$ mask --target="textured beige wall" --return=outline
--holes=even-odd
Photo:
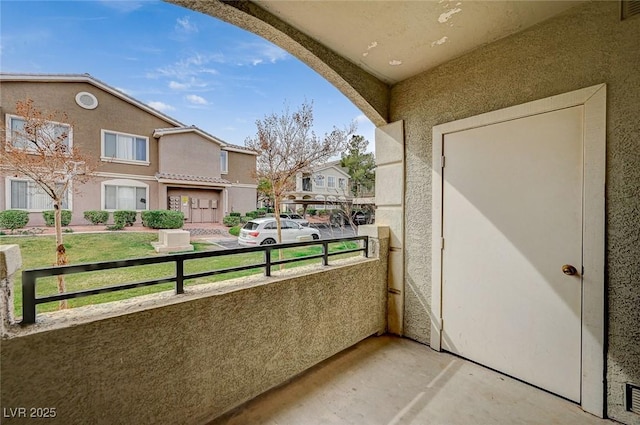
[[[381,239],[380,245],[374,244],[383,259],[349,260],[345,264],[290,274],[286,277],[265,279],[259,276],[243,281],[244,288],[217,294],[215,289],[187,288],[187,294],[181,297],[156,295],[164,305],[153,308],[135,307],[139,310],[114,317],[117,305],[110,305],[100,320],[61,324],[59,329],[49,328],[18,330],[35,333],[3,339],[0,362],[2,378],[1,407],[56,407],[57,418],[44,420],[48,424],[78,425],[149,424],[202,424],[266,390],[282,383],[310,367],[373,334],[385,331],[386,265],[387,239]],[[4,424],[31,424],[33,419],[5,419]]]
[[[594,2],[573,9],[562,15],[523,32],[484,47],[430,71],[392,87],[391,120],[404,120],[406,133],[406,184],[405,335],[425,343],[429,341],[429,311],[431,288],[430,229],[432,126],[601,83],[607,83],[607,239],[608,351],[607,355],[608,415],[625,423],[640,424],[640,416],[623,411],[622,382],[640,382],[640,253],[640,81],[640,18],[620,22],[618,2]]]
[[[233,187],[228,187],[228,203],[229,212],[234,211],[244,213],[255,210],[257,206],[257,191],[255,188]]]
[[[232,151],[228,151],[228,173],[221,176],[233,183],[250,184],[256,184],[255,171],[256,173],[256,156]]]
[[[159,139],[159,171],[165,173],[172,173],[220,178],[220,145],[214,142],[210,141],[195,133],[185,133],[171,134],[163,136]]]

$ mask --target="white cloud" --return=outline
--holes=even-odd
[[[182,83],[175,81],[170,81],[169,84],[169,88],[175,90],[182,90],[190,88],[188,83]]]
[[[179,82],[183,84],[190,79],[202,74],[217,75],[219,72],[215,69],[208,66],[209,63],[214,62],[219,62],[220,54],[208,55],[204,55],[199,53],[195,53],[172,64],[156,69],[156,71],[148,74],[148,78],[169,77],[179,80],[184,80]]]
[[[202,97],[197,95],[192,94],[186,96],[185,99],[189,102],[195,105],[206,105],[208,104],[207,100]]]
[[[160,101],[151,101],[147,103],[148,105],[149,106],[159,111],[163,112],[172,111],[176,109],[170,105],[167,104]]]
[[[191,22],[189,17],[185,16],[184,18],[177,18],[176,22],[175,29],[177,32],[186,33],[197,33],[198,29],[197,25]]]

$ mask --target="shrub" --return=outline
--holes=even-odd
[[[307,214],[311,216],[315,216],[317,214],[317,210],[313,208],[308,208],[307,210]]]
[[[234,226],[230,228],[228,230],[231,235],[235,236],[239,236],[240,232],[241,226],[237,225],[239,226]]]
[[[230,211],[229,216],[236,217],[240,217],[241,215],[241,213],[239,212],[231,212]]]
[[[250,219],[254,219],[259,217],[260,216],[260,212],[256,210],[254,211],[250,211],[246,213],[246,217],[249,217]]]
[[[320,216],[326,216],[328,213],[328,211],[323,209],[322,210],[318,210],[317,213]]]
[[[223,224],[228,227],[232,227],[237,226],[240,224],[240,220],[241,220],[240,216],[236,216],[228,215],[230,216],[225,216],[223,219]]]
[[[124,210],[119,210],[113,212],[114,219],[114,223],[119,223],[123,222],[125,226],[132,226],[136,219],[136,211]]]
[[[240,219],[240,223],[243,224],[244,224],[251,220],[254,217],[245,216],[241,216]]]
[[[90,210],[83,213],[84,218],[88,221],[95,225],[99,224],[103,224],[107,222],[109,218],[109,211],[102,211]]]
[[[29,220],[29,214],[27,211],[19,210],[6,210],[0,212],[0,228],[3,228],[13,230],[25,227]]]
[[[43,216],[46,226],[51,227],[55,225],[55,210],[48,210],[43,212]],[[68,226],[71,220],[72,214],[70,210],[61,210],[61,226]]]
[[[178,229],[183,227],[184,221],[184,215],[181,211],[161,210],[150,210],[141,212],[142,222],[143,226],[155,229]]]

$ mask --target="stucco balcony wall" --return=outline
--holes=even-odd
[[[278,277],[267,278],[256,276],[227,282],[226,287],[202,285],[187,288],[187,293],[180,296],[164,293],[123,302],[40,315],[38,324],[22,328],[15,324],[1,342],[2,410],[25,407],[28,416],[30,407],[55,408],[56,417],[46,420],[47,424],[202,424],[303,372],[307,369],[373,334],[384,332],[386,327],[388,228],[385,236],[370,243],[378,258],[333,260],[330,266],[308,266],[279,273]],[[4,416],[3,424],[32,424],[34,419]],[[362,226],[374,233],[381,229],[371,226]]]

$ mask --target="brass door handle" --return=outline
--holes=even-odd
[[[562,272],[566,275],[575,275],[577,274],[577,270],[574,266],[565,264],[565,265],[562,266]]]

